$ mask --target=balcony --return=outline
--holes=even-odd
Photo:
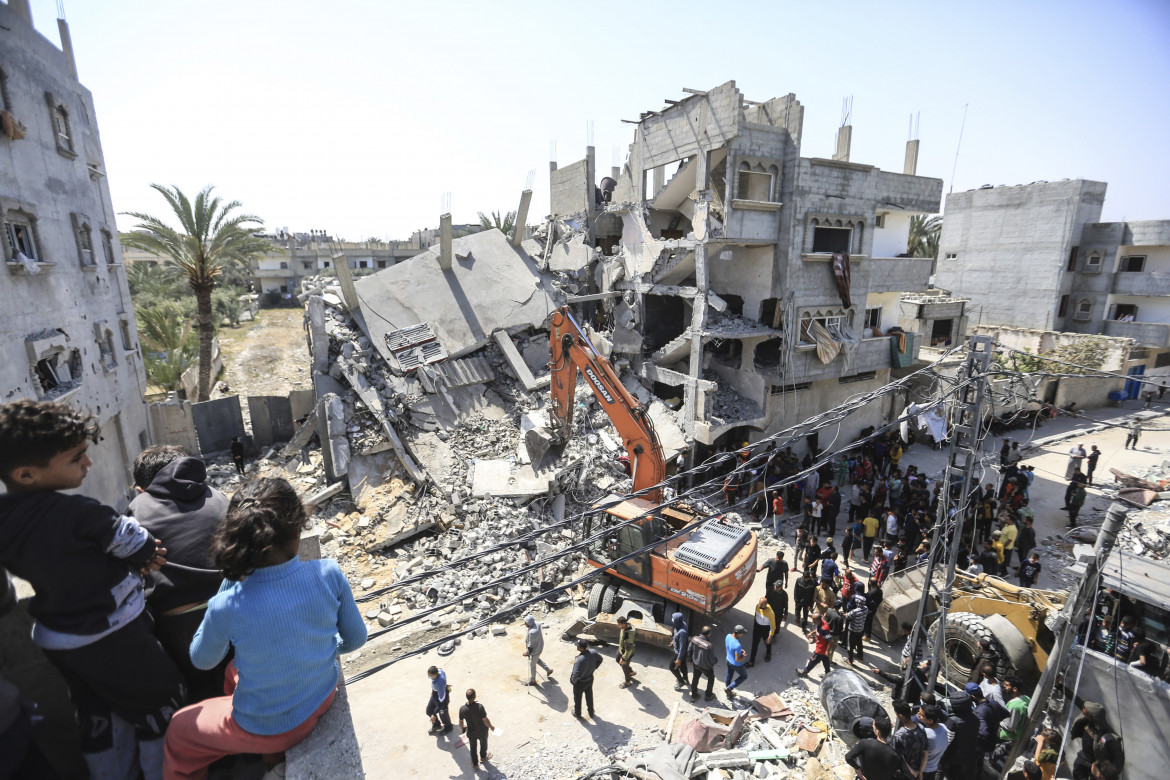
[[[865,269],[868,274],[868,285],[866,289],[867,293],[908,292],[922,292],[928,289],[932,258],[910,257],[872,257],[865,265]]]
[[[1123,272],[1114,274],[1112,288],[1112,294],[1143,296],[1170,296],[1170,273],[1154,272],[1142,272],[1136,273]]]
[[[818,357],[815,346],[800,345],[795,348],[793,359],[793,372],[789,379],[796,382],[817,381],[872,371],[878,371],[891,368],[890,337],[883,337],[862,339],[852,357],[849,366],[845,368],[844,350],[828,363],[822,363]]]
[[[1139,322],[1125,322],[1107,319],[1104,323],[1104,335],[1115,337],[1132,338],[1140,346],[1158,348],[1170,347],[1170,324]]]

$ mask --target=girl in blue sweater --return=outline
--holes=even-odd
[[[173,717],[165,741],[164,778],[206,778],[209,765],[223,756],[245,753],[264,755],[270,764],[279,762],[283,752],[304,739],[331,705],[339,679],[338,655],[359,649],[367,639],[366,629],[345,576],[333,560],[302,561],[297,558],[300,534],[309,521],[294,488],[284,479],[261,479],[244,484],[234,496],[212,543],[211,556],[226,578],[218,593],[209,601],[205,617],[190,646],[190,657],[196,668],[211,669],[234,647],[236,656],[227,670],[224,695],[182,709]]]

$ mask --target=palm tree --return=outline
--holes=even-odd
[[[495,228],[499,230],[506,236],[510,236],[514,226],[517,214],[517,211],[509,211],[501,218],[500,212],[493,211],[490,218],[482,212],[476,212],[481,225],[484,230]]]
[[[908,244],[908,253],[914,257],[924,257],[937,258],[939,242],[942,225],[942,217],[937,215],[928,217],[924,215],[915,215],[911,216]]]
[[[183,293],[183,281],[174,271],[173,267],[145,261],[140,261],[127,264],[126,271],[128,285],[133,298],[148,298],[162,300],[177,300]]]
[[[187,281],[196,299],[199,343],[199,366],[198,401],[207,401],[211,382],[212,343],[216,323],[214,318],[211,294],[229,267],[245,263],[253,257],[272,251],[271,243],[252,235],[264,222],[254,215],[234,213],[241,205],[239,201],[223,202],[212,194],[213,187],[209,185],[200,190],[193,203],[179,188],[151,184],[163,196],[180,226],[177,230],[161,219],[144,213],[126,212],[142,223],[121,238],[125,245],[151,252],[166,259]]]

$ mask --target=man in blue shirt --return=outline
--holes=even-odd
[[[731,634],[726,637],[725,641],[727,670],[725,678],[725,691],[729,697],[733,696],[735,688],[745,680],[748,676],[744,666],[747,656],[740,639],[747,632],[742,625],[737,625]]]
[[[445,672],[436,666],[431,666],[427,673],[431,680],[431,695],[425,712],[430,718],[432,724],[428,733],[439,733],[446,734],[452,731],[453,727],[449,712],[449,689]]]

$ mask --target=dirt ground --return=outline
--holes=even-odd
[[[311,388],[311,384],[305,332],[303,326],[303,311],[299,309],[261,309],[253,322],[245,322],[239,328],[224,327],[219,330],[218,337],[224,362],[224,371],[220,381],[228,384],[228,393],[215,390],[213,397],[234,394],[242,396],[257,395],[283,395],[294,389]]]

